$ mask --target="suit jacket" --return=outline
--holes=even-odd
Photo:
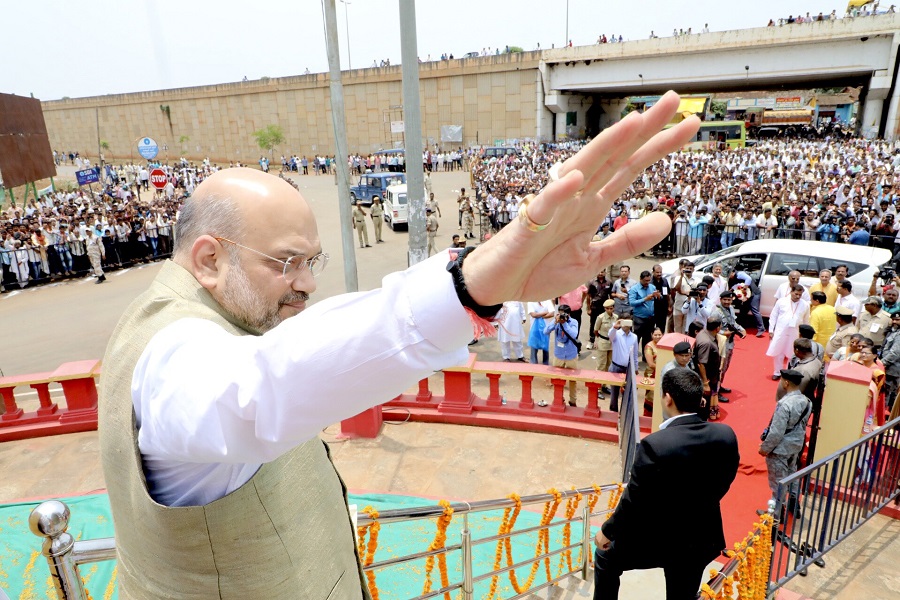
[[[696,415],[687,415],[674,420],[664,429],[647,436],[639,445],[629,482],[614,513],[602,526],[603,534],[614,543],[616,551],[649,567],[684,561],[687,557],[712,560],[726,547],[719,502],[728,490],[737,473],[739,454],[736,435],[727,424],[705,422]]]

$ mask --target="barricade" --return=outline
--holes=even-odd
[[[443,370],[443,394],[437,394],[431,388],[432,382],[427,378],[420,381],[416,393],[404,393],[383,405],[368,410],[342,422],[342,434],[347,437],[377,437],[383,420],[433,422],[491,427],[575,436],[606,441],[618,441],[618,414],[601,408],[598,397],[602,386],[624,386],[626,375],[586,369],[564,369],[527,363],[481,362],[473,352],[464,366]],[[569,407],[564,396],[569,380],[587,388],[587,406]],[[552,400],[546,408],[536,405],[532,386],[536,380],[549,380],[554,388]],[[473,391],[473,376],[485,376],[488,381],[488,394],[483,398]],[[638,417],[639,432],[650,433],[649,417]],[[636,383],[639,390],[653,389],[654,381],[639,379]],[[501,388],[501,379],[514,380],[512,387]]]
[[[101,364],[98,359],[65,363],[54,371],[4,377],[0,377],[0,395],[3,401],[3,411],[0,415],[0,442],[97,429],[97,391],[95,379],[99,377]],[[29,387],[37,392],[39,407],[27,412],[17,402],[15,389]],[[54,384],[61,386],[66,405],[63,409],[52,400],[50,388]]]

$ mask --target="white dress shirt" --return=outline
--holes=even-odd
[[[472,339],[472,323],[459,301],[445,267],[449,259],[445,251],[405,271],[386,276],[382,289],[327,298],[262,335],[233,336],[211,320],[184,318],[160,330],[150,341],[136,365],[132,381],[132,398],[139,430],[138,439],[149,489],[155,501],[168,506],[204,505],[242,487],[264,463],[315,437],[322,428],[392,399],[434,371],[463,363],[468,357],[467,343]]]

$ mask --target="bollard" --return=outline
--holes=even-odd
[[[51,579],[57,592],[58,597],[64,600],[85,600],[86,596],[82,580],[71,555],[75,542],[73,536],[67,532],[70,510],[64,503],[54,500],[44,502],[34,509],[29,516],[29,527],[34,535],[45,538],[42,547],[42,554],[47,558]]]

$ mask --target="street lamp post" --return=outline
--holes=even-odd
[[[345,8],[345,25],[347,41],[348,68],[348,70],[352,70],[351,56],[350,51],[349,21],[348,14],[350,2],[346,0],[339,0],[344,4]]]

